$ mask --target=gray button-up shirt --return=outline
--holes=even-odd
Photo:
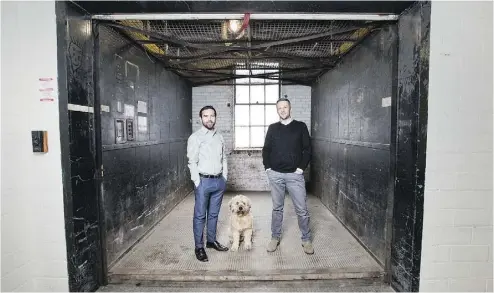
[[[216,175],[222,173],[225,179],[227,179],[227,159],[225,151],[225,145],[223,137],[216,129],[209,130],[203,126],[189,137],[187,144],[187,149],[188,165],[191,175],[191,179],[195,184],[197,186],[200,180],[199,174]]]

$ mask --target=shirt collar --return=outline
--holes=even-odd
[[[210,132],[212,132],[213,136],[216,132],[216,128],[214,128],[211,130],[207,129],[204,125],[201,128],[201,132],[204,134],[206,134]]]

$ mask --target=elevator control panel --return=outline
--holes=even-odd
[[[125,121],[122,119],[116,119],[115,122],[115,139],[117,144],[125,143]]]
[[[134,120],[132,119],[127,119],[126,121],[127,139],[129,141],[134,141],[134,132],[135,134],[134,127]]]
[[[32,144],[33,152],[38,153],[47,153],[48,151],[48,136],[47,131],[32,131]]]

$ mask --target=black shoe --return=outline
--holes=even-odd
[[[226,251],[229,249],[226,247],[221,245],[219,242],[215,241],[214,243],[212,242],[207,242],[206,245],[207,248],[213,248],[218,251]]]
[[[207,262],[208,261],[208,257],[204,249],[205,248],[196,248],[195,251],[196,258],[200,261],[205,262]]]

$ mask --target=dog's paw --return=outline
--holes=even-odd
[[[246,250],[250,250],[252,248],[252,244],[250,243],[245,243],[244,246]]]
[[[234,246],[231,246],[230,250],[234,252],[238,250],[238,246],[232,245]]]

